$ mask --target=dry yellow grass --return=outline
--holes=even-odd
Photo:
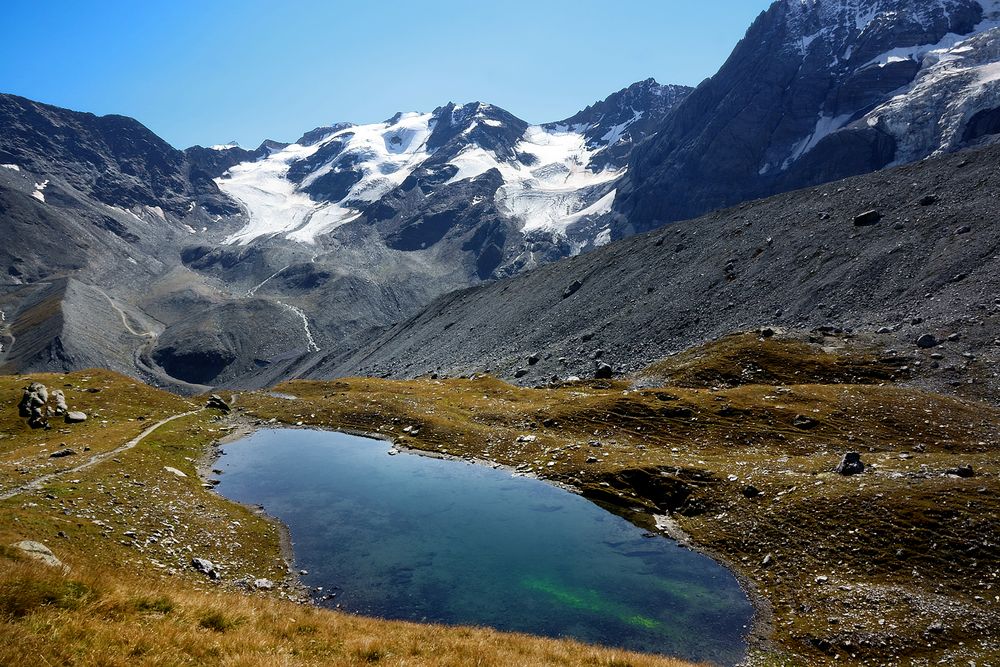
[[[666,360],[649,373],[673,379],[674,386],[635,389],[627,382],[588,382],[547,389],[523,389],[489,378],[398,382],[372,379],[286,383],[277,390],[297,397],[291,401],[263,392],[242,393],[230,419],[208,411],[170,424],[119,458],[0,506],[0,545],[27,538],[49,542],[99,596],[65,608],[50,604],[4,624],[2,663],[36,652],[52,663],[115,664],[122,660],[152,664],[356,664],[358,660],[407,665],[670,664],[657,659],[481,630],[415,626],[332,614],[273,599],[290,588],[251,597],[207,582],[161,542],[121,538],[132,514],[153,525],[173,524],[171,536],[225,565],[228,582],[238,575],[279,577],[278,531],[265,520],[202,489],[194,464],[231,425],[295,425],[375,433],[416,449],[496,462],[570,485],[638,524],[651,527],[654,515],[670,514],[696,544],[709,549],[757,587],[773,611],[772,624],[755,629],[771,645],[755,644],[754,665],[1000,664],[1000,521],[998,408],[887,383],[900,365],[869,351],[833,353],[801,342],[739,336]],[[190,409],[187,402],[106,373],[93,373],[107,388],[89,397],[109,421],[58,436],[68,444],[110,448],[143,428],[136,420],[145,404],[151,417]],[[0,377],[1,479],[22,480],[43,469],[53,436],[31,431],[9,418],[25,379]],[[841,454],[859,450],[870,469],[862,476],[845,478],[831,472]],[[4,585],[44,576],[0,560]],[[169,613],[138,609],[135,599],[163,595],[175,606]],[[945,474],[945,470],[968,463],[977,473],[968,480]],[[165,464],[186,471],[187,479],[162,477]],[[121,409],[100,397],[122,396]],[[82,373],[58,381],[82,383]]]
[[[230,428],[216,411],[203,411],[163,426],[132,449],[79,473],[58,475],[38,491],[27,492],[0,504],[0,545],[29,539],[44,542],[73,570],[69,576],[16,557],[14,550],[0,546],[0,663],[4,665],[436,665],[588,665],[612,667],[678,667],[689,663],[485,629],[421,625],[362,618],[278,599],[300,595],[294,588],[280,584],[271,592],[244,593],[232,585],[235,579],[266,577],[280,582],[286,573],[276,525],[246,508],[228,502],[204,488],[196,470],[198,461]],[[156,420],[200,405],[153,389],[104,370],[83,373],[0,378],[0,445],[8,458],[0,463],[7,489],[39,476],[70,468],[97,453],[116,448]],[[16,414],[21,388],[33,379],[52,386],[95,387],[101,391],[69,393],[71,405],[99,415],[87,423],[55,431],[32,431]],[[186,566],[192,555],[205,556],[224,569],[226,583],[216,585]],[[49,460],[55,442],[78,450],[77,456]],[[188,474],[184,479],[163,471],[168,465]]]
[[[572,642],[501,633],[487,629],[425,625],[369,619],[276,600],[229,593],[199,591],[177,582],[142,579],[105,570],[82,569],[66,577],[44,566],[0,557],[0,665],[72,665],[113,667],[135,665],[222,665],[261,666],[290,665],[483,667],[534,666],[652,667],[681,667],[691,664],[659,657],[596,648]]]

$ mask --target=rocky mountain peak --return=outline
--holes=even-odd
[[[994,0],[779,0],[759,16],[718,73],[701,85],[655,128],[655,139],[633,151],[625,183],[618,190],[615,233],[623,235],[695,216],[719,206],[862,173],[960,147],[964,129],[973,115],[1000,105],[1000,90],[994,94],[994,76],[973,62],[972,51],[987,47],[969,38],[1000,25],[1000,4]],[[987,120],[973,134],[993,125]],[[918,135],[913,134],[913,123],[920,124]]]
[[[593,161],[594,168],[601,169],[611,166],[624,167],[625,158],[631,151],[632,146],[651,135],[663,120],[693,89],[687,86],[658,84],[653,77],[631,85],[588,107],[567,119],[546,125],[550,129],[567,128],[582,132],[589,148],[602,150],[603,154]]]

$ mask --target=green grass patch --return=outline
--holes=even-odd
[[[164,614],[170,613],[175,607],[173,601],[166,596],[162,596],[140,598],[132,602],[136,611],[143,612],[148,612]]]
[[[215,632],[222,633],[232,629],[238,625],[237,620],[227,618],[224,614],[216,610],[212,610],[202,613],[199,619],[199,626]]]
[[[96,592],[82,582],[72,580],[21,578],[0,582],[0,613],[6,616],[16,618],[24,618],[45,607],[52,607],[60,609],[73,610],[79,609],[87,600],[96,597]]]

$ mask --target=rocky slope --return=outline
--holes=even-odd
[[[616,238],[745,200],[858,174],[970,145],[994,131],[1000,95],[996,66],[1000,3],[990,0],[905,1],[901,0],[779,0],[757,19],[720,71],[691,94],[656,130],[656,139],[635,151],[615,202]]]
[[[919,357],[919,376],[934,384],[997,398],[1000,384],[996,369],[1000,356],[1000,234],[993,211],[1000,177],[996,167],[1000,149],[992,147],[948,156],[749,203],[618,242],[582,256],[551,264],[508,280],[448,294],[417,315],[388,330],[347,357],[304,360],[295,370],[311,377],[492,373],[532,385],[574,375],[592,377],[600,363],[607,362],[617,372],[634,371],[670,352],[736,331],[764,327],[794,330],[849,329]],[[917,338],[931,333],[942,345],[917,352]],[[857,218],[872,209],[877,215]]]
[[[792,241],[794,254],[745,259],[762,280],[749,286],[737,280],[746,233],[729,211],[724,228],[742,237],[712,237],[718,216],[678,227],[688,235],[675,255],[647,257],[630,244],[568,264],[602,271],[598,311],[569,296],[550,316],[562,320],[544,326],[522,319],[545,311],[544,294],[573,284],[564,265],[550,270],[561,287],[538,283],[517,302],[484,301],[478,328],[454,329],[405,353],[396,341],[371,349],[371,336],[418,313],[436,297],[591,251],[626,236],[737,202],[993,142],[1000,131],[1000,3],[996,0],[779,0],[756,21],[718,74],[694,90],[641,81],[562,121],[534,126],[489,103],[448,104],[428,113],[404,113],[368,126],[343,123],[312,129],[292,144],[269,141],[250,151],[231,144],[176,151],[134,120],[72,112],[10,96],[0,96],[0,230],[8,241],[0,250],[0,367],[9,372],[71,369],[94,361],[182,391],[198,391],[204,384],[260,385],[300,373],[368,372],[406,374],[437,369],[519,371],[526,349],[550,350],[567,364],[539,363],[526,376],[586,374],[593,371],[592,346],[568,347],[572,328],[616,327],[623,275],[643,283],[657,276],[634,308],[650,305],[673,312],[656,337],[643,339],[650,325],[628,315],[610,341],[632,345],[614,365],[639,364],[659,345],[692,341],[763,321],[767,312],[789,312],[779,273],[796,275],[818,295],[812,257],[838,256],[811,215],[854,216],[857,200],[902,207],[906,188],[887,189],[880,175],[862,181],[856,197],[831,197],[828,211],[796,194],[751,225]],[[880,278],[898,243],[917,242],[879,233],[845,240]],[[874,307],[837,288],[818,300],[862,322],[878,320]],[[970,182],[948,180],[954,198],[962,186],[972,193],[962,210],[977,215],[988,208],[988,193]],[[523,289],[516,283],[448,297],[467,319],[473,296]],[[940,262],[920,247],[904,259],[951,271],[951,249],[940,249]],[[912,295],[884,280],[874,292],[914,310]],[[704,294],[723,301],[702,315]],[[920,188],[932,190],[932,180],[919,177]],[[966,295],[967,283],[958,282],[954,294]],[[994,233],[985,222],[972,233]]]
[[[532,127],[503,110],[487,104],[447,105],[427,114],[399,114],[385,123],[363,126],[345,123],[314,129],[292,144],[267,141],[252,152],[231,144],[175,150],[133,119],[78,113],[11,96],[0,97],[0,219],[7,242],[0,252],[7,283],[0,287],[0,364],[7,372],[61,370],[101,364],[183,391],[198,391],[203,383],[226,383],[298,355],[338,349],[351,334],[396,322],[443,293],[594,247],[630,148],[688,92],[649,80],[625,89],[564,122]]]

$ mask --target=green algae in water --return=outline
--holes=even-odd
[[[594,590],[572,590],[561,588],[552,581],[528,578],[523,582],[523,586],[531,590],[541,591],[548,594],[560,603],[575,609],[588,611],[617,618],[623,622],[650,630],[655,629],[661,625],[659,621],[633,613],[628,608],[607,599]]]
[[[297,567],[310,571],[303,582],[335,597],[325,602],[355,613],[396,619],[474,625],[584,641],[723,664],[738,663],[745,651],[744,635],[753,610],[732,574],[705,556],[686,550],[664,537],[646,537],[643,531],[576,495],[542,482],[483,466],[406,454],[389,457],[386,443],[335,433],[300,430],[267,430],[225,447],[219,466],[224,472],[218,489],[224,496],[246,503],[259,503],[290,527]]]

